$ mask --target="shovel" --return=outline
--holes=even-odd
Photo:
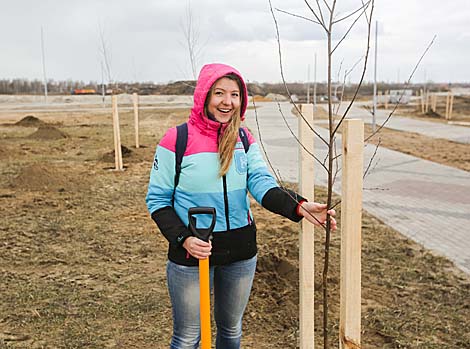
[[[200,316],[201,338],[201,349],[210,349],[211,347],[210,297],[209,261],[209,258],[199,260],[199,276],[200,298]],[[202,240],[207,242],[212,238],[212,234],[216,221],[216,210],[212,207],[194,207],[189,209],[188,213],[189,223],[189,229],[194,236]],[[210,227],[206,229],[196,229],[196,218],[193,216],[198,214],[207,214],[212,215],[212,221]]]

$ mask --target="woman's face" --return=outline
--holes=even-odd
[[[220,78],[215,84],[210,97],[208,105],[208,110],[215,118],[215,119],[221,123],[226,123],[230,121],[232,117],[239,108],[241,103],[240,92],[237,82],[228,78]]]

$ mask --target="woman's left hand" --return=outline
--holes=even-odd
[[[314,202],[303,202],[299,210],[301,215],[307,219],[310,222],[316,226],[324,225],[327,217],[327,213],[330,215],[330,225],[332,230],[336,230],[337,224],[335,218],[336,213],[334,209],[329,210],[327,211],[327,205]]]

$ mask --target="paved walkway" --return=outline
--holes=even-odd
[[[470,274],[470,173],[465,171],[434,163],[380,147],[364,184],[363,204],[364,209],[404,235],[450,259],[462,270]],[[273,166],[280,171],[283,180],[296,182],[298,173],[298,146],[286,126],[275,103],[259,103],[257,110],[261,132],[261,136]],[[291,104],[283,103],[281,107],[293,131],[297,134],[297,118],[291,114]],[[247,125],[259,140],[253,109],[249,110],[246,120]],[[326,175],[323,169],[316,165],[315,172],[315,183],[326,185]],[[326,146],[316,138],[315,143],[316,152],[322,160],[326,154]],[[373,154],[375,146],[365,146],[365,168]],[[318,127],[317,131],[327,138],[326,129]],[[334,190],[340,192],[340,174]],[[341,149],[340,140],[337,149]]]
[[[411,132],[419,133],[429,137],[446,139],[461,143],[465,143],[470,144],[470,127],[454,125],[450,125],[442,123],[429,121],[425,121],[404,117],[400,117],[396,111],[386,124],[385,127],[397,130]],[[348,118],[359,118],[363,119],[365,123],[372,123],[372,116],[370,112],[363,108],[363,104],[359,103],[355,103],[348,113]],[[376,124],[379,126],[386,120],[392,110],[377,109]],[[349,105],[346,103],[342,103],[339,112],[340,116]]]

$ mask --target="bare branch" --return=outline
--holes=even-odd
[[[320,0],[316,0],[317,5],[319,12],[322,22],[323,23],[324,23],[324,19],[323,15],[319,1]]]
[[[333,53],[340,45],[349,34],[352,29],[365,11],[367,10],[367,8],[371,2],[371,1],[373,2],[375,0],[369,0],[367,3],[367,7],[364,8],[362,14],[361,12],[357,18],[356,18],[343,36],[335,46],[331,53]],[[370,27],[370,23],[368,20],[368,24]]]
[[[195,21],[191,7],[190,1],[188,1],[185,13],[184,21],[182,25],[182,29],[185,41],[186,47],[187,48],[190,62],[193,79],[197,79],[197,65],[198,55],[200,51],[198,47],[199,47],[199,33],[198,29],[195,25]]]
[[[275,174],[274,168],[271,162],[266,150],[264,146],[264,143],[262,139],[262,135],[260,130],[259,123],[258,115],[254,97],[252,95],[252,101],[254,109],[255,115],[255,119],[257,126],[258,136],[261,147],[265,155],[265,157],[270,167],[273,171]],[[278,181],[278,183],[280,183],[280,179],[276,177],[276,178]]]
[[[112,83],[113,80],[111,70],[111,66],[109,54],[105,37],[104,30],[101,25],[102,24],[98,23],[98,27],[100,40],[100,52],[102,57],[102,61],[104,64],[104,66],[108,81],[108,84]]]
[[[312,157],[328,172],[328,168],[326,168],[325,164],[320,161],[314,154],[303,145],[293,131],[291,127],[290,127],[284,114],[282,111],[281,107],[279,102],[277,100],[278,108],[278,109],[285,123],[291,134],[299,145]]]
[[[363,3],[363,6],[362,6],[353,12],[337,20],[333,21],[333,24],[335,24],[347,19],[348,18],[352,16],[358,12],[362,10],[365,10],[370,3],[372,1],[370,0],[366,2],[366,4]]]
[[[300,202],[292,195],[290,191],[283,186],[281,186],[281,188],[292,200],[298,204],[300,204]],[[309,212],[307,211],[305,211],[309,216],[313,218],[316,222],[326,230],[327,229],[325,223],[321,223],[316,217]],[[280,179],[280,174],[278,170],[278,175]]]
[[[317,20],[326,32],[328,32],[328,30],[325,25],[324,21],[321,20],[318,16],[315,11],[308,2],[309,1],[305,0],[304,1]],[[270,0],[269,1],[271,4]]]
[[[327,2],[328,1],[324,0],[323,1],[325,5],[328,9],[330,13],[332,12],[331,8]]]
[[[363,175],[363,180],[365,179],[367,175],[373,161],[376,155],[381,142],[381,140],[379,139],[373,154],[366,169],[366,170]]]
[[[261,147],[265,155],[265,157],[272,171],[276,178],[276,180],[280,186],[281,189],[286,193],[298,204],[300,204],[300,202],[292,195],[290,191],[286,189],[283,183],[283,181],[279,171],[274,168],[271,162],[263,143],[262,138],[262,137],[259,125],[259,121],[257,112],[257,108],[255,103],[254,98],[252,98],[252,102],[254,107],[255,115],[255,120],[257,125],[258,137]],[[314,216],[307,211],[306,211],[311,217],[325,229],[327,229],[324,224],[323,224]]]
[[[281,49],[279,29],[277,21],[272,6],[271,0],[269,2],[270,8],[275,25],[276,31],[276,35],[278,47],[278,51],[280,68],[281,77],[285,88],[291,102],[300,116],[308,126],[313,133],[328,146],[328,143],[318,132],[314,130],[312,125],[306,120],[302,113],[297,106],[297,105],[293,100],[290,92],[287,86],[284,75],[282,60],[282,53]]]
[[[360,80],[352,98],[342,117],[336,126],[332,133],[333,136],[337,131],[340,126],[347,115],[354,102],[356,98],[365,76],[367,65],[370,47],[371,29],[371,23],[369,20],[368,28],[367,41],[367,45],[364,62],[363,68]],[[370,17],[372,18],[374,7],[375,0],[371,0],[371,4]]]
[[[335,139],[333,144],[334,146],[334,154],[335,154],[334,158],[335,168],[336,168],[335,173],[333,177],[332,184],[334,186],[338,174],[341,170],[341,168],[339,165],[337,147],[336,141]]]
[[[295,14],[289,12],[276,8],[277,11],[299,18],[321,25],[319,22],[309,18]]]
[[[380,125],[378,129],[368,137],[364,140],[367,141],[380,131],[382,129],[392,116],[398,107],[404,94],[405,90],[409,85],[411,81],[411,80],[420,64],[424,57],[427,53],[433,44],[435,39],[436,39],[437,35],[434,35],[433,39],[431,41],[428,45],[415,66],[410,75],[404,87],[402,94],[401,94],[399,99],[392,110],[389,115],[384,122]]]
[[[366,11],[365,10],[364,15],[366,19],[366,21],[369,25],[370,24],[370,20],[368,16]],[[365,4],[363,0],[361,0],[362,5],[365,6]],[[371,17],[372,19],[372,14]]]
[[[343,81],[341,93],[341,98],[335,111],[335,115],[337,115],[339,112],[340,107],[343,101],[346,81],[347,76],[349,76],[355,68],[361,61],[363,58],[362,56],[352,67],[352,68],[346,71],[344,76]]]

